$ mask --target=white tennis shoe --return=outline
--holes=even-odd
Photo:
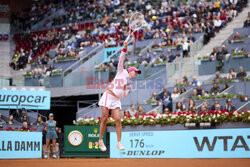
[[[55,154],[53,154],[53,158],[56,159],[57,158]]]
[[[99,140],[99,144],[101,151],[105,152],[107,149],[103,141],[104,140]]]
[[[117,149],[121,150],[119,151],[125,150],[125,149],[121,143],[122,142],[118,142],[117,145]]]
[[[48,157],[47,153],[46,155],[45,153],[44,158],[47,159]]]

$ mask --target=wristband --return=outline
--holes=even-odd
[[[126,53],[127,52],[127,48],[123,48],[123,50],[122,51]]]

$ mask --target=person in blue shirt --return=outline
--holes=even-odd
[[[46,147],[45,154],[44,158],[48,158],[48,151],[50,143],[50,140],[52,140],[52,146],[53,154],[53,158],[56,158],[56,139],[58,138],[56,130],[56,120],[55,122],[53,113],[50,113],[49,115],[49,119],[47,122],[46,120],[45,129],[47,133],[46,134]]]

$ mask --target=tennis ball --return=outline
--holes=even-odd
[[[152,16],[152,19],[155,20],[158,18],[156,16]]]
[[[169,30],[168,28],[164,31],[169,32],[170,32],[170,28]]]

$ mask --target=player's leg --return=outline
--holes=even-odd
[[[53,154],[53,158],[56,158],[56,139],[52,139],[52,146]]]
[[[48,152],[49,148],[50,140],[48,137],[46,140],[46,145],[44,158],[48,158]]]
[[[100,148],[102,151],[106,151],[106,148],[103,141],[103,136],[106,126],[106,125],[108,118],[109,111],[107,107],[105,107],[101,106],[102,117],[100,126],[99,135],[99,142]]]
[[[117,141],[118,141],[117,146],[117,147],[119,150],[123,150],[126,149],[122,146],[121,141],[122,126],[121,123],[122,112],[121,112],[120,108],[117,108],[112,110],[112,115],[115,121],[116,125]]]

